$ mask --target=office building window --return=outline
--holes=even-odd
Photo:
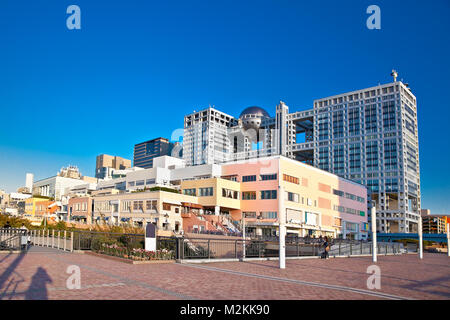
[[[298,203],[299,201],[299,194],[290,192],[285,192],[285,200]]]
[[[248,176],[243,176],[242,178],[242,182],[251,182],[256,181],[256,175],[250,175]]]
[[[277,219],[277,212],[261,212],[261,217],[264,219]]]
[[[192,189],[183,189],[183,194],[187,195],[196,196],[196,189],[194,188],[190,188]]]
[[[242,192],[242,200],[256,200],[256,191],[248,191],[246,192]]]
[[[274,174],[261,174],[260,177],[262,181],[271,180],[275,180],[277,179],[277,175],[276,173]]]
[[[239,199],[239,192],[237,191],[232,190],[228,189],[222,188],[222,197],[234,199]]]
[[[199,196],[213,196],[213,187],[206,187],[204,188],[199,188]]]
[[[276,199],[277,197],[277,190],[264,190],[260,192],[261,200],[272,199]]]
[[[299,178],[295,177],[285,174],[283,174],[283,180],[291,183],[299,184]]]

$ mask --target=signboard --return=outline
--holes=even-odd
[[[145,236],[145,250],[148,251],[156,251],[156,225],[153,224],[153,223],[149,223],[146,225]]]

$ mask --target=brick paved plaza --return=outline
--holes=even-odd
[[[366,283],[369,276],[366,272],[368,266],[372,264],[371,257],[338,258],[326,260],[316,259],[287,260],[285,270],[278,269],[278,261],[222,262],[203,264],[148,264],[134,265],[85,254],[70,253],[44,248],[32,248],[27,255],[0,253],[0,300],[17,299],[125,299],[278,299],[450,299],[450,258],[442,254],[425,253],[422,261],[414,254],[395,256],[379,256],[377,265],[381,268],[381,290],[368,290]],[[67,289],[66,280],[70,275],[66,272],[68,265],[78,265],[81,271],[81,289]]]

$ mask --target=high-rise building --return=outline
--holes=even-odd
[[[367,186],[371,199],[377,202],[378,231],[383,232],[417,232],[420,213],[420,187],[417,112],[416,98],[407,85],[397,79],[394,71],[394,82],[320,99],[314,101],[313,109],[289,113],[289,108],[284,102],[280,102],[275,111],[275,117],[271,117],[268,112],[259,107],[247,107],[237,119],[211,107],[185,116],[184,121],[183,156],[187,166],[229,162],[275,155],[281,155],[298,160]]]
[[[170,155],[174,144],[169,142],[169,140],[165,138],[160,137],[155,139],[140,143],[134,146],[134,166],[144,168],[151,168],[153,164],[153,158],[165,155]]]
[[[105,154],[97,155],[96,162],[96,175],[95,173],[96,178],[103,179],[107,178],[111,176],[115,170],[123,170],[131,167],[131,160],[116,156],[113,156]]]
[[[408,86],[399,81],[338,95],[314,101],[314,165],[320,168],[366,185],[371,194],[371,199],[377,202],[378,232],[417,232],[420,213],[420,191],[419,154],[416,97],[412,93]]]

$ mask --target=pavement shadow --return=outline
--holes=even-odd
[[[7,290],[9,286],[11,281],[11,277],[15,272],[15,270],[21,262],[25,256],[25,254],[21,252],[4,271],[0,276],[0,288],[3,292],[0,297],[0,299],[3,298],[3,297]],[[2,261],[6,259],[6,256]],[[10,280],[8,284],[8,279]]]
[[[53,282],[51,278],[43,267],[39,267],[36,272],[33,276],[29,287],[25,293],[25,300],[48,300],[47,283],[51,283]]]

